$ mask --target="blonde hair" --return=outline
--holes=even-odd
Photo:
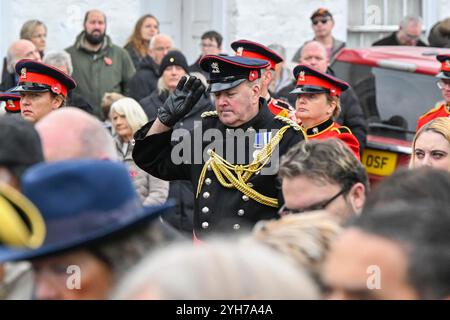
[[[145,298],[177,300],[229,300],[252,299],[319,299],[318,289],[308,274],[296,266],[288,259],[253,241],[213,240],[201,245],[196,246],[191,243],[179,243],[163,249],[142,261],[119,285],[114,299],[128,299]]]
[[[34,30],[39,26],[43,26],[47,33],[47,28],[45,24],[41,21],[37,20],[30,20],[26,22],[25,22],[22,27],[20,33],[20,39],[22,39],[31,40],[33,35]]]
[[[285,216],[278,220],[262,221],[258,222],[253,229],[252,236],[254,239],[291,258],[301,267],[307,269],[317,280],[320,276],[322,266],[331,244],[334,240],[342,231],[338,221],[326,211],[317,211],[306,213],[289,215]]]
[[[333,112],[333,116],[334,118],[338,117],[341,112],[341,108],[340,97],[338,96],[331,96],[330,94],[326,93],[326,95],[327,103],[331,105],[334,101],[336,105],[336,107]]]
[[[148,122],[148,118],[141,106],[137,101],[131,98],[123,98],[118,100],[112,104],[109,116],[111,117],[112,113],[115,112],[119,114],[125,116],[133,132],[133,134]]]
[[[446,117],[439,117],[427,123],[423,126],[417,131],[412,143],[412,153],[410,159],[409,168],[414,170],[415,166],[414,160],[415,158],[415,153],[414,153],[416,146],[416,142],[420,135],[424,132],[430,131],[437,133],[441,135],[446,139],[449,144],[450,142],[450,118]]]

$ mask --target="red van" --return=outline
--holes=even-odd
[[[450,54],[450,49],[423,47],[397,46],[374,46],[376,47],[354,49],[348,48],[342,49],[331,66],[337,77],[346,81],[351,84],[359,98],[369,127],[369,133],[367,139],[367,145],[363,152],[361,160],[365,166],[372,182],[376,182],[383,178],[392,174],[398,166],[407,165],[411,154],[411,143],[415,133],[418,117],[433,107],[437,102],[442,100],[441,91],[437,88],[435,75],[439,72],[440,64],[436,59],[437,54]]]

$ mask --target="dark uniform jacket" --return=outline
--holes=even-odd
[[[156,63],[150,56],[146,56],[142,61],[138,68],[136,74],[132,78],[129,85],[130,91],[130,97],[138,101],[148,96],[157,88],[157,84],[159,77],[159,67]]]
[[[397,32],[394,32],[388,36],[377,41],[372,44],[372,46],[397,46],[401,45],[398,41],[397,36]],[[419,39],[416,45],[417,46],[421,46],[425,47],[428,45]]]
[[[269,174],[258,171],[247,181],[247,186],[265,196],[278,199],[278,206],[270,206],[262,204],[250,198],[235,188],[227,188],[221,185],[211,167],[206,168],[205,161],[210,157],[204,153],[210,148],[211,141],[202,141],[201,146],[192,138],[190,142],[192,150],[197,147],[197,152],[193,152],[188,156],[192,164],[174,164],[171,157],[172,150],[171,141],[172,131],[144,137],[153,123],[149,123],[135,134],[135,146],[133,157],[137,165],[154,176],[166,180],[173,180],[182,179],[191,181],[196,194],[202,172],[204,170],[203,183],[198,196],[195,201],[194,222],[194,228],[197,236],[202,237],[219,232],[235,232],[250,228],[258,221],[277,217],[277,210],[284,202],[282,196],[280,185],[277,179],[278,166]],[[223,152],[215,151],[234,165],[234,159],[227,156],[226,145],[237,138],[230,130],[241,129],[253,138],[247,139],[244,154],[238,154],[245,158],[243,162],[247,164],[253,160],[254,152],[250,145],[255,146],[256,142],[261,143],[267,135],[260,132],[278,130],[287,126],[285,133],[272,157],[280,156],[284,154],[293,146],[304,139],[303,131],[293,121],[280,117],[276,119],[270,112],[264,99],[260,99],[260,106],[259,113],[251,120],[238,128],[228,128],[211,112],[211,116],[203,119],[202,126],[202,133],[209,129],[217,129],[221,134],[222,139],[216,139],[216,145],[222,146]],[[194,161],[194,153],[196,154],[196,158],[201,158],[197,165]],[[189,137],[194,137],[199,134],[194,130]],[[203,159],[201,155],[202,150],[204,154]],[[277,133],[273,132],[272,137]]]

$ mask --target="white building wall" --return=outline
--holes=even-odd
[[[280,0],[270,1],[248,0],[230,0],[229,5],[229,40],[245,38],[253,40],[267,45],[273,43],[277,43],[283,45],[287,51],[287,59],[290,60],[293,55],[303,42],[312,39],[313,35],[310,18],[311,14],[319,7],[325,7],[332,13],[335,20],[335,26],[334,31],[335,37],[342,40],[346,41],[347,9],[347,0],[324,0],[320,1],[312,0]]]

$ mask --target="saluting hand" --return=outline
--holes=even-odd
[[[197,103],[206,89],[200,80],[193,76],[188,79],[184,75],[179,82],[175,91],[168,97],[163,106],[158,109],[157,116],[161,123],[168,127],[172,127],[181,119],[192,110],[193,106]]]

